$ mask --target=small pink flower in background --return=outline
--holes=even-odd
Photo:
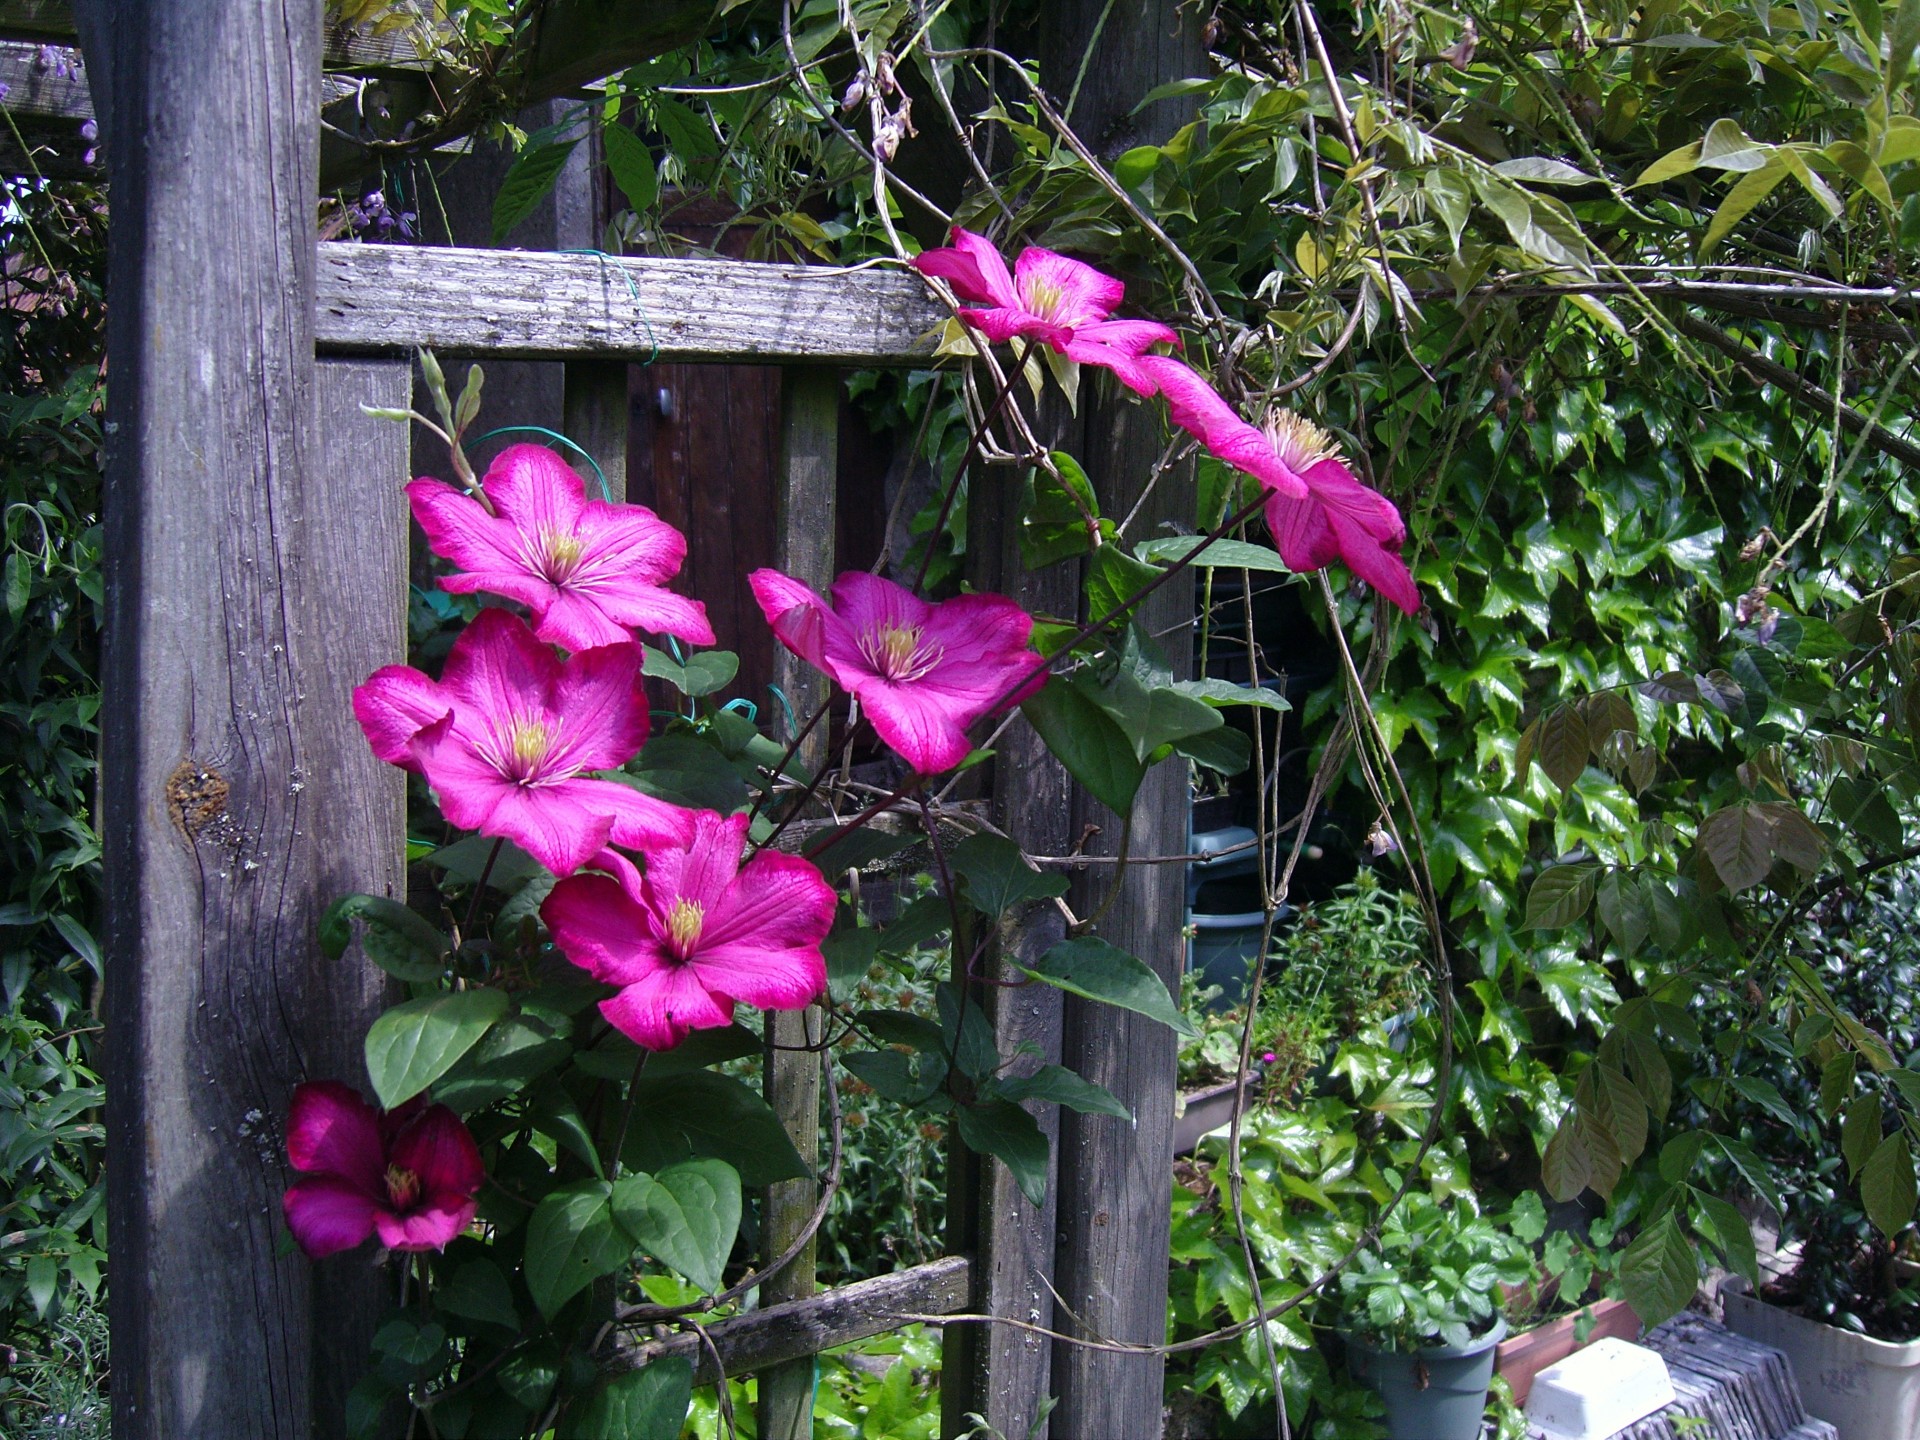
[[[960,299],[985,307],[960,311],[960,318],[996,344],[1018,336],[1046,345],[1076,361],[1112,370],[1122,382],[1143,395],[1152,395],[1154,383],[1138,362],[1153,343],[1180,344],[1175,331],[1151,321],[1108,319],[1124,295],[1124,283],[1085,264],[1038,247],[1024,249],[1010,272],[994,245],[983,236],[954,227],[951,246],[922,252],[912,262],[922,274],[946,280]]]
[[[1028,647],[1033,619],[1010,600],[991,594],[964,595],[933,605],[892,582],[860,571],[842,574],[833,585],[831,605],[802,583],[765,568],[749,577],[754,594],[776,635],[790,650],[820,669],[855,696],[881,738],[923,775],[935,774],[959,764],[972,750],[965,729],[991,711],[1016,704],[1045,684],[1045,665]],[[1007,696],[1009,688],[1024,680],[1020,689]]]
[[[1315,425],[1290,411],[1274,408],[1263,427],[1248,425],[1192,367],[1172,358],[1149,356],[1141,360],[1167,399],[1173,422],[1195,436],[1215,456],[1257,478],[1267,491],[1266,516],[1278,550],[1287,566],[1303,573],[1340,560],[1408,614],[1418,613],[1420,594],[1400,553],[1407,533],[1394,504],[1359,480],[1341,457],[1335,443]]]
[[[836,893],[812,864],[797,857],[765,849],[741,865],[748,818],[697,812],[689,841],[680,846],[644,846],[645,874],[616,852],[606,851],[595,861],[611,875],[578,875],[559,882],[543,904],[541,913],[563,954],[597,978],[622,989],[601,1005],[602,1014],[623,1034],[652,1051],[676,1046],[691,1030],[727,1025],[737,1000],[765,1009],[800,1009],[826,988],[825,966],[819,947],[833,925]]]
[[[711,645],[715,638],[701,604],[660,588],[680,569],[687,548],[683,536],[644,507],[586,498],[582,479],[556,455],[542,446],[522,443],[503,451],[480,483],[494,514],[466,492],[432,479],[417,479],[406,487],[414,513],[434,550],[462,569],[440,581],[442,589],[457,593],[484,591],[523,603],[533,614],[537,638],[575,651],[629,640],[633,629],[672,635],[693,644]]]
[[[386,666],[354,691],[353,708],[379,758],[421,772],[438,795],[442,812],[453,826],[512,840],[555,874],[570,874],[610,842],[631,846],[679,842],[687,832],[689,812],[592,773],[621,767],[637,752],[647,733],[647,708],[641,685],[642,650],[634,641],[583,650],[563,662],[516,617],[501,609],[486,609],[456,639],[438,683],[408,666]]]
[[[449,1108],[416,1100],[384,1114],[347,1085],[333,1080],[296,1085],[288,1117],[287,1146],[291,1167],[307,1176],[291,1185],[283,1195],[283,1210],[289,1229],[308,1256],[315,1259],[354,1247],[376,1232],[386,1249],[404,1251],[441,1250],[467,1227],[476,1210],[475,1196],[483,1178],[482,1160],[471,1134]]]

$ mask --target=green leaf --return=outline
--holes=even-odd
[[[691,1404],[694,1369],[692,1363],[680,1355],[657,1358],[643,1368],[608,1377],[593,1391],[583,1411],[569,1417],[569,1430],[581,1440],[679,1440]]]
[[[1699,1279],[1695,1253],[1682,1233],[1674,1212],[1669,1210],[1635,1237],[1620,1256],[1618,1273],[1627,1301],[1644,1326],[1649,1328],[1670,1318],[1689,1304]]]
[[[736,764],[706,739],[694,734],[670,733],[655,737],[645,744],[627,772],[613,774],[610,778],[625,780],[643,793],[688,809],[714,810],[724,815],[734,813],[746,803],[747,789]]]
[[[1702,168],[1711,168],[1739,172],[1752,172],[1762,169],[1769,161],[1773,146],[1749,138],[1737,123],[1726,117],[1714,122],[1700,143],[1698,165]]]
[[[1112,614],[1158,579],[1162,572],[1159,568],[1129,557],[1118,545],[1104,544],[1093,552],[1087,564],[1084,585],[1089,617],[1101,618]]]
[[[499,990],[481,988],[424,998],[389,1009],[372,1024],[363,1046],[369,1075],[383,1108],[391,1109],[418,1094],[449,1070],[508,1011],[508,996]]]
[[[1565,162],[1543,157],[1523,157],[1495,163],[1492,170],[1507,179],[1527,183],[1577,185],[1598,183],[1593,176]]]
[[[1760,1285],[1756,1247],[1748,1223],[1735,1207],[1724,1199],[1695,1189],[1691,1192],[1696,1214],[1696,1225],[1716,1246],[1729,1268],[1746,1279],[1750,1287],[1757,1291]]]
[[[1682,1183],[1689,1179],[1699,1156],[1709,1137],[1703,1132],[1695,1130],[1680,1133],[1667,1141],[1659,1155],[1657,1169],[1662,1179],[1673,1185]]]
[[[1730,233],[1790,172],[1786,163],[1777,155],[1770,158],[1759,168],[1746,175],[1732,187],[1714,215],[1699,248],[1699,258],[1704,260],[1721,239]]]
[[[1859,1187],[1863,1204],[1870,1220],[1886,1237],[1893,1238],[1913,1219],[1917,1195],[1913,1158],[1905,1131],[1897,1131],[1879,1143],[1860,1170]]]
[[[1595,897],[1598,914],[1625,956],[1630,958],[1638,953],[1650,935],[1652,921],[1638,877],[1629,870],[1609,869],[1598,882]]]
[[[1281,712],[1289,711],[1292,707],[1282,694],[1263,685],[1238,685],[1215,677],[1195,680],[1175,682],[1170,688],[1182,695],[1218,708],[1244,705]]]
[[[1643,170],[1633,182],[1630,188],[1662,183],[1667,180],[1689,173],[1697,167],[1702,146],[1700,142],[1696,141],[1668,152]]]
[[[1043,468],[1034,468],[1024,488],[1019,537],[1023,566],[1036,571],[1068,558],[1086,553],[1091,547],[1087,517],[1099,518],[1099,506],[1091,484],[1079,463],[1070,455],[1058,450],[1050,454],[1060,478]]]
[[[1609,1064],[1597,1061],[1582,1072],[1576,1090],[1576,1103],[1611,1140],[1623,1165],[1631,1165],[1645,1147],[1648,1127],[1647,1107],[1639,1091],[1620,1070]]]
[[[739,1081],[704,1069],[666,1077],[644,1076],[639,1084],[622,1160],[631,1169],[655,1174],[674,1164],[702,1156],[724,1160],[737,1171],[743,1184],[757,1188],[810,1173],[781,1123],[765,1101]]]
[[[1003,1099],[963,1106],[956,1110],[957,1129],[963,1142],[977,1153],[994,1156],[1006,1164],[1023,1194],[1035,1206],[1042,1204],[1046,1192],[1050,1145],[1032,1117],[1019,1106]]]
[[[633,211],[641,212],[650,208],[657,198],[659,181],[657,168],[649,148],[631,130],[611,121],[602,128],[603,147],[609,172]]]
[[[9,552],[5,565],[5,604],[10,621],[17,624],[23,615],[31,595],[31,563],[25,553],[17,550]]]
[[[1088,1080],[1066,1067],[1051,1064],[1042,1066],[1030,1076],[995,1082],[995,1089],[1001,1098],[1016,1102],[1031,1100],[1059,1104],[1083,1114],[1105,1114],[1121,1119],[1132,1119],[1132,1113],[1105,1087]]]
[[[335,901],[324,913],[317,928],[322,951],[333,959],[340,959],[357,933],[367,958],[396,978],[412,983],[428,983],[440,978],[452,943],[421,916],[400,902],[381,896],[352,894]]]
[[[1729,1077],[1728,1082],[1735,1091],[1782,1123],[1791,1126],[1797,1122],[1798,1117],[1775,1085],[1761,1077],[1735,1074]]]
[[[1117,815],[1129,815],[1146,770],[1136,756],[1130,739],[1106,713],[1073,684],[1056,681],[1022,704],[1021,710],[1050,751],[1079,783]]]
[[[1819,1094],[1819,1104],[1822,1115],[1830,1120],[1839,1114],[1855,1091],[1856,1059],[1851,1051],[1840,1050],[1830,1057],[1822,1067]]]
[[[1162,537],[1145,541],[1135,547],[1135,554],[1144,561],[1174,563],[1199,550],[1199,557],[1192,562],[1195,568],[1224,568],[1291,575],[1295,574],[1271,547],[1223,538],[1208,544],[1205,535]]]
[[[528,1223],[523,1264],[528,1288],[543,1315],[550,1321],[566,1302],[588,1285],[622,1265],[634,1251],[634,1241],[616,1224],[610,1202],[611,1187],[602,1180],[587,1180],[552,1191],[539,1203]]]
[[[500,246],[511,230],[529,215],[554,185],[578,139],[530,146],[517,157],[504,178],[493,205],[491,244]]]
[[[1529,891],[1523,929],[1559,928],[1580,919],[1587,911],[1593,900],[1600,868],[1590,861],[1575,864],[1555,865],[1540,874]]]
[[[829,935],[820,947],[827,969],[830,991],[836,1000],[845,1000],[868,975],[879,952],[883,934],[880,929],[871,927],[846,928]]]
[[[1025,974],[1082,997],[1104,1001],[1163,1022],[1184,1036],[1198,1033],[1176,1007],[1164,981],[1144,961],[1096,936],[1079,936],[1053,945],[1032,969],[1017,965]]]
[[[463,1115],[522,1091],[531,1081],[566,1059],[573,1048],[543,1023],[521,1015],[503,1018],[435,1084],[435,1099]]]
[[[1065,894],[1070,885],[1065,875],[1040,872],[1027,862],[1019,846],[1007,838],[983,832],[966,838],[950,856],[951,868],[960,877],[967,900],[983,914],[994,918],[1031,902]]]
[[[1856,1096],[1847,1106],[1842,1125],[1841,1148],[1850,1179],[1857,1175],[1882,1141],[1882,1106],[1878,1095],[1871,1092]]]
[[[1766,1164],[1752,1148],[1741,1141],[1727,1135],[1713,1135],[1712,1140],[1732,1164],[1747,1186],[1767,1201],[1776,1211],[1783,1208],[1780,1193]]]
[[[1702,821],[1699,830],[1699,842],[1720,878],[1730,891],[1737,892],[1763,882],[1772,865],[1775,826],[1761,807],[1738,805],[1720,809]]]
[[[1579,708],[1573,705],[1561,705],[1541,716],[1535,747],[1535,757],[1555,785],[1565,794],[1585,770],[1589,753],[1588,728]]]
[[[689,697],[701,697],[720,691],[736,677],[740,658],[733,652],[718,650],[692,652],[684,663],[653,647],[643,645],[643,674],[663,679]]]
[[[521,1321],[513,1302],[511,1286],[498,1266],[490,1259],[478,1258],[462,1263],[447,1280],[436,1283],[432,1293],[433,1302],[438,1309],[465,1319],[500,1326],[516,1332]]]
[[[615,1219],[640,1247],[711,1295],[720,1289],[723,1270],[738,1232],[742,1206],[740,1176],[732,1167],[717,1159],[703,1158],[675,1164],[652,1175],[636,1174],[615,1182],[611,1199]]]
[[[1203,733],[1186,736],[1171,742],[1173,752],[1222,775],[1231,776],[1243,773],[1251,762],[1251,740],[1243,731],[1223,726]]]

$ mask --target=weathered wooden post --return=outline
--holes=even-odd
[[[1062,1020],[1062,1063],[1110,1089],[1134,1113],[1134,1122],[1066,1112],[1061,1115],[1058,1166],[1061,1213],[1055,1279],[1062,1305],[1078,1323],[1064,1327],[1085,1338],[1152,1344],[1165,1340],[1176,1037],[1162,1024],[1068,996]],[[1171,0],[1058,0],[1044,11],[1041,56],[1042,83],[1061,100],[1078,91],[1070,122],[1107,160],[1133,145],[1166,139],[1187,116],[1175,100],[1134,115],[1139,97],[1162,83],[1206,72],[1202,12]],[[1051,1378],[1060,1403],[1050,1419],[1053,1440],[1144,1439],[1159,1434],[1164,1360],[1060,1342],[1054,1348]],[[1107,513],[1127,514],[1165,445],[1160,421],[1116,388],[1081,409],[1082,429],[1071,449],[1082,458]],[[1183,961],[1183,875],[1177,865],[1132,866],[1100,929],[1106,937],[1143,958],[1176,990]],[[1188,798],[1184,765],[1170,761],[1151,770],[1134,804],[1131,854],[1175,854],[1186,848]],[[1176,581],[1148,600],[1135,616],[1149,634],[1166,634],[1176,665],[1185,664],[1183,621],[1191,618],[1191,590]],[[1135,525],[1147,537],[1162,516],[1192,521],[1191,470],[1164,476]],[[1120,844],[1120,819],[1081,794],[1075,820],[1100,826],[1085,851],[1113,855]],[[1098,867],[1076,884],[1075,909],[1086,914],[1113,882],[1110,867]]]
[[[364,1361],[379,1277],[370,1266],[340,1266],[318,1286],[305,1259],[281,1252],[282,1122],[293,1083],[324,1074],[361,1082],[360,1039],[378,1004],[377,971],[329,966],[313,942],[319,908],[340,890],[394,891],[401,880],[402,792],[398,775],[369,755],[347,707],[347,687],[401,653],[405,570],[404,431],[359,418],[352,401],[404,402],[404,363],[344,365],[323,384],[340,419],[323,452],[316,425],[314,250],[320,0],[127,0],[113,14],[109,434],[101,831],[105,855],[114,1433],[122,1439],[340,1435],[342,1390]]]

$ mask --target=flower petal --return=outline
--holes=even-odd
[[[659,587],[628,586],[617,593],[603,595],[574,587],[561,598],[568,602],[584,598],[622,626],[655,634],[672,635],[692,645],[711,646],[717,641],[703,604]]]
[[[488,512],[481,502],[465,491],[430,478],[418,478],[404,487],[413,513],[434,552],[464,570],[480,572],[511,571],[523,568],[517,533],[513,525]]]
[[[395,665],[383,667],[352,692],[353,710],[376,756],[386,762],[417,770],[412,744],[422,730],[452,713],[454,699],[436,682],[411,666]]]
[[[375,1213],[374,1222],[382,1244],[391,1251],[441,1251],[467,1228],[477,1210],[477,1203],[471,1195],[431,1194],[420,1207],[400,1216],[384,1210]]]
[[[917,683],[969,710],[960,724],[967,725],[991,709],[1018,702],[1004,694],[1016,680],[1027,680],[1026,694],[1044,682],[1045,663],[1028,648],[1033,619],[1014,602],[1001,596],[984,593],[955,597],[934,608],[926,623],[926,632],[942,645],[943,655],[939,666]]]
[[[371,1196],[379,1194],[386,1161],[378,1111],[362,1095],[340,1081],[324,1080],[301,1083],[294,1088],[287,1119],[287,1148],[290,1165],[297,1171],[335,1178]]]
[[[1111,347],[1132,356],[1142,356],[1153,344],[1164,343],[1178,347],[1181,343],[1179,336],[1172,328],[1158,322],[1140,320],[1121,319],[1101,321],[1075,327],[1075,338]]]
[[[631,849],[646,851],[658,846],[683,844],[690,832],[692,812],[647,794],[621,781],[584,778],[568,782],[564,788],[590,810],[611,816],[610,840]]]
[[[1150,396],[1157,392],[1157,383],[1152,374],[1142,366],[1138,358],[1119,348],[1083,339],[1077,334],[1062,347],[1062,353],[1074,362],[1108,370],[1128,388],[1143,396]]]
[[[818,948],[773,948],[746,941],[701,950],[690,963],[705,984],[713,990],[764,1010],[790,1010],[803,1008],[826,990],[827,980],[824,960]]]
[[[685,899],[699,906],[707,916],[703,937],[712,926],[717,911],[741,871],[741,862],[748,822],[747,815],[723,816],[711,811],[688,812],[690,819],[687,838],[681,844],[640,847],[648,862],[644,888],[654,911],[664,919],[677,900]]]
[[[960,300],[1012,308],[1018,306],[1014,280],[998,250],[985,236],[956,227],[951,232],[952,246],[924,251],[911,262],[922,274],[947,280]]]
[[[546,762],[551,772],[614,769],[632,759],[646,737],[648,725],[647,704],[641,680],[643,651],[623,633],[622,642],[583,650],[567,659],[551,686],[549,705],[557,729]]]
[[[679,964],[665,967],[643,981],[629,985],[599,1007],[607,1020],[626,1037],[650,1050],[665,1050],[679,1043],[690,1030],[727,1025],[731,1021],[733,1007],[729,997],[712,995],[705,989],[692,965]]]
[[[683,563],[687,547],[684,535],[645,506],[634,504],[614,504],[597,500],[586,502],[575,532],[583,547],[577,574],[616,576],[655,586],[676,575]]]
[[[377,1209],[374,1200],[354,1185],[330,1177],[319,1176],[294,1182],[283,1194],[283,1215],[296,1241],[310,1258],[317,1259],[355,1247],[374,1232]]]
[[[541,914],[561,951],[570,961],[601,981],[618,985],[641,983],[672,963],[653,932],[653,918],[621,884],[603,875],[576,875],[558,882],[542,905]]]
[[[817,667],[824,668],[827,606],[820,596],[802,583],[772,569],[759,569],[748,577],[755,598],[774,633],[792,652]]]
[[[544,707],[560,674],[561,664],[548,646],[538,641],[524,622],[503,609],[484,608],[455,640],[442,672],[441,684],[470,712],[498,721]]]
[[[542,445],[529,443],[510,446],[495,458],[481,482],[483,490],[501,515],[531,542],[548,533],[572,536],[585,504],[583,480],[563,459]]]
[[[961,718],[953,700],[933,691],[923,683],[896,684],[876,678],[852,687],[877,734],[921,775],[934,775],[958,765],[973,749],[963,729],[974,717]]]
[[[1306,481],[1280,461],[1266,435],[1240,417],[1204,378],[1183,362],[1169,357],[1147,355],[1135,362],[1159,384],[1174,423],[1194,436],[1212,455],[1254,476],[1271,491],[1297,500],[1308,494]]]
[[[1029,247],[1016,259],[1013,282],[1023,307],[1052,323],[1074,329],[1105,320],[1124,295],[1124,282],[1080,262],[1039,247]]]
[[[815,865],[805,859],[773,850],[762,850],[742,867],[709,909],[696,957],[704,962],[710,949],[743,944],[758,949],[817,949],[832,927],[837,900],[836,893]],[[726,990],[738,998],[751,999],[745,991]]]
[[[484,1169],[476,1143],[465,1124],[447,1106],[435,1104],[425,1109],[399,1135],[390,1150],[390,1163],[417,1175],[423,1193],[471,1197],[478,1189],[484,1177]]]

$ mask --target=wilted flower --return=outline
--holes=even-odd
[[[383,1115],[353,1089],[335,1080],[296,1085],[288,1118],[287,1147],[291,1167],[307,1176],[287,1188],[282,1210],[294,1238],[312,1259],[354,1247],[376,1232],[383,1247],[403,1251],[441,1250],[464,1230],[474,1215],[483,1168],[473,1137],[450,1109],[417,1099]]]
[[[691,1030],[729,1024],[736,1000],[767,1009],[800,1009],[826,988],[825,965],[819,947],[833,924],[836,894],[815,866],[799,857],[765,849],[741,865],[748,818],[699,811],[692,817],[691,838],[681,846],[644,846],[645,875],[615,851],[605,852],[594,862],[611,875],[579,875],[559,882],[543,904],[541,913],[562,953],[598,979],[622,988],[600,1008],[610,1023],[635,1042],[654,1051],[673,1047]]]
[[[879,736],[921,774],[935,774],[958,764],[972,751],[965,729],[994,709],[1017,703],[1045,684],[1045,666],[1027,647],[1033,619],[1009,599],[991,594],[963,595],[934,605],[895,583],[863,572],[848,572],[835,580],[830,604],[805,585],[774,570],[762,569],[749,576],[754,595],[777,637],[796,654],[822,670],[857,699]]]
[[[678,842],[687,834],[688,812],[614,781],[596,778],[593,772],[618,768],[637,752],[648,731],[639,646],[631,641],[578,652],[563,663],[516,616],[488,608],[456,639],[438,683],[409,666],[386,666],[353,692],[354,711],[378,757],[422,773],[437,793],[444,817],[457,827],[512,840],[555,874],[568,874],[590,859],[610,841],[631,846]]]
[[[1140,359],[1154,343],[1179,344],[1175,331],[1154,321],[1108,319],[1124,295],[1124,283],[1085,264],[1035,246],[1022,251],[1011,273],[994,245],[983,236],[954,227],[951,246],[925,251],[912,262],[921,273],[946,280],[960,299],[985,307],[962,309],[960,318],[996,344],[1017,336],[1045,344],[1074,361],[1110,369],[1128,387],[1145,396],[1154,393],[1155,382],[1141,366]]]
[[[553,452],[537,444],[513,445],[494,460],[480,484],[493,513],[471,495],[433,479],[417,479],[406,487],[415,514],[434,550],[462,569],[439,583],[453,593],[490,592],[525,604],[534,616],[536,637],[574,651],[628,640],[635,628],[709,646],[715,638],[702,605],[660,587],[679,570],[687,548],[683,535],[644,507],[587,499],[581,478]]]

